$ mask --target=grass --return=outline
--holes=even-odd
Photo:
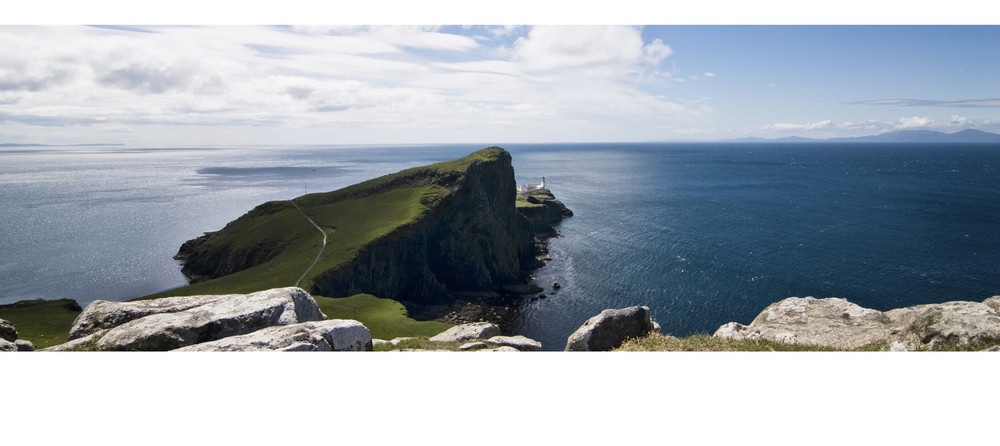
[[[452,325],[440,322],[430,321],[417,321],[408,317],[405,307],[397,301],[380,298],[367,294],[360,294],[343,298],[332,298],[321,296],[313,296],[321,310],[331,319],[351,319],[360,321],[372,332],[372,338],[390,340],[397,337],[430,337],[449,329]]]
[[[418,219],[451,191],[440,184],[462,176],[474,162],[494,160],[506,152],[496,147],[481,150],[460,159],[406,170],[363,182],[337,191],[304,195],[295,199],[301,210],[327,232],[328,244],[317,264],[299,285],[310,292],[312,280],[325,272],[339,267],[354,257],[360,248]],[[220,252],[245,253],[261,247],[281,251],[268,261],[232,274],[191,285],[138,298],[145,299],[184,295],[246,293],[277,287],[293,286],[320,251],[322,236],[289,202],[271,202],[261,206],[227,225],[207,246]]]
[[[692,351],[715,352],[766,352],[789,351],[845,351],[837,348],[820,346],[795,344],[764,340],[742,340],[718,338],[705,334],[700,334],[682,338],[677,338],[656,333],[652,333],[644,337],[627,341],[615,351],[643,352],[664,351]],[[851,351],[880,351],[881,346],[873,345]]]
[[[31,341],[37,350],[66,342],[73,322],[80,312],[71,306],[76,303],[70,299],[50,300],[37,299],[22,301],[13,304],[0,306],[0,318],[7,320],[14,326],[18,333],[18,338]]]

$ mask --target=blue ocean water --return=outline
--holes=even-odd
[[[535,274],[549,298],[522,303],[517,332],[542,341],[547,350],[561,350],[572,330],[603,309],[646,304],[667,334],[710,333],[727,321],[747,323],[769,303],[791,296],[842,297],[865,307],[884,309],[950,300],[981,300],[1000,293],[1000,147],[995,145],[845,144],[632,143],[628,144],[504,144],[512,154],[518,183],[534,183],[544,176],[551,191],[577,214],[557,225],[562,236],[550,241],[550,263]],[[220,227],[262,202],[335,189],[412,166],[453,159],[486,145],[445,146],[124,148],[118,147],[4,149],[0,153],[0,304],[35,298],[74,298],[84,305],[95,299],[122,300],[185,284],[173,255],[183,241]]]

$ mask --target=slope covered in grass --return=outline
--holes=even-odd
[[[322,235],[303,215],[308,216],[327,234],[328,242],[316,264],[299,285],[314,294],[318,290],[312,285],[316,277],[340,267],[358,255],[359,251],[373,242],[418,221],[443,200],[461,187],[470,167],[475,163],[494,162],[508,154],[501,148],[488,148],[456,160],[406,170],[367,181],[334,192],[309,194],[295,199],[301,213],[289,202],[270,202],[259,206],[215,233],[185,244],[185,266],[195,277],[212,277],[205,281],[144,297],[153,298],[179,295],[244,293],[277,287],[292,286],[309,267],[321,249]]]
[[[81,311],[80,306],[74,301],[70,299],[48,300],[38,299],[22,301],[12,304],[0,306],[0,319],[4,319],[13,324],[18,333],[18,338],[31,341],[37,350],[66,342],[72,323]]]

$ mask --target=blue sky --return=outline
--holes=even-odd
[[[954,132],[968,127],[1000,133],[1000,27],[996,26],[382,26],[101,26],[0,26],[0,141],[58,144],[109,142],[143,145],[253,144],[473,143],[684,140],[794,136],[813,137],[858,136],[912,128]]]

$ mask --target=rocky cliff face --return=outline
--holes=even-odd
[[[498,291],[506,284],[525,280],[527,270],[534,266],[533,230],[528,220],[515,211],[515,181],[509,153],[501,150],[492,158],[484,161],[474,161],[460,178],[443,177],[432,180],[448,186],[451,192],[439,202],[422,218],[362,248],[356,257],[343,267],[326,272],[313,282],[313,289],[317,294],[335,296],[365,293],[412,302],[439,303],[449,301],[453,293],[480,291]]]
[[[359,219],[340,220],[335,224],[315,218],[318,225],[328,229],[332,242],[342,244],[327,251],[347,252],[356,249],[335,265],[314,269],[300,285],[313,293],[333,297],[364,293],[414,303],[449,303],[456,295],[479,292],[502,292],[505,286],[525,281],[529,270],[539,266],[536,256],[539,248],[535,235],[554,235],[551,224],[572,213],[545,189],[527,206],[519,205],[510,153],[492,146],[455,161],[410,169],[333,192],[300,197],[294,201],[308,214],[330,216],[329,210],[344,203],[385,204],[385,197],[397,191],[415,190],[428,191],[418,200],[403,202],[401,206],[419,205],[424,211],[370,240],[333,240],[347,232],[347,224],[361,229],[382,224],[362,210]],[[184,271],[193,282],[224,276],[278,259],[287,261],[292,238],[302,235],[287,235],[282,222],[301,223],[302,217],[290,202],[274,202],[263,204],[221,230],[184,243],[176,258],[184,261]],[[316,256],[315,252],[302,252],[297,256]]]
[[[231,245],[214,245],[210,242],[234,224],[230,223],[227,227],[219,231],[207,232],[200,237],[183,243],[174,259],[183,261],[182,273],[193,283],[199,282],[234,273],[268,261],[274,258],[288,245],[287,241],[277,237],[263,239],[253,244],[236,248]],[[269,202],[258,206],[246,214],[243,218],[257,218],[275,214],[280,211],[294,209],[289,202]]]

